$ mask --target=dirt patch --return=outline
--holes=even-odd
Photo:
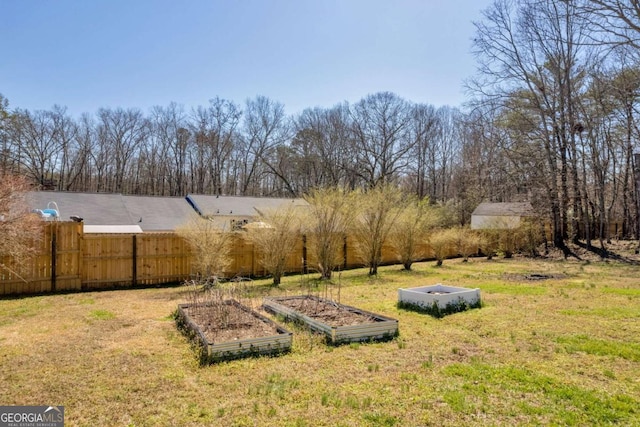
[[[638,241],[632,240],[613,240],[604,243],[604,248],[600,246],[600,241],[594,240],[589,248],[584,241],[577,244],[568,241],[566,251],[550,246],[546,248],[542,245],[537,250],[541,258],[549,260],[573,260],[585,262],[596,262],[600,261],[617,262],[628,264],[640,264],[640,254],[636,253],[638,247]]]
[[[537,281],[553,279],[558,279],[566,277],[565,275],[559,274],[534,273],[531,273],[523,275],[523,279],[525,280],[532,281]]]
[[[564,274],[557,274],[541,273],[533,272],[535,273],[519,274],[504,274],[505,279],[515,281],[540,281],[558,279],[562,279],[568,276]]]
[[[307,316],[320,321],[328,325],[337,327],[355,325],[367,323],[376,323],[376,318],[361,312],[354,311],[337,303],[329,301],[308,297],[304,298],[279,299],[278,304],[297,311]]]
[[[221,304],[216,306],[194,307],[187,307],[183,309],[185,312],[200,329],[206,338],[211,343],[217,343],[277,335],[278,331],[276,326],[268,323],[257,317],[249,311],[243,309],[233,304]]]

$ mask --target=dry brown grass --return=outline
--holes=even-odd
[[[178,332],[170,314],[187,296],[185,287],[71,294],[0,300],[0,403],[8,405],[65,405],[67,426],[123,425],[150,426],[249,425],[302,426],[439,425],[640,424],[640,287],[635,266],[607,263],[554,262],[517,259],[489,261],[474,259],[467,264],[454,259],[435,269],[433,262],[414,264],[415,272],[400,271],[401,266],[382,267],[378,278],[368,278],[365,269],[342,272],[341,302],[399,319],[401,336],[392,342],[329,346],[297,326],[288,325],[295,333],[292,353],[278,357],[245,359],[201,367],[186,338]],[[397,288],[439,283],[481,288],[485,307],[439,319],[396,308]],[[299,277],[285,277],[280,290],[269,286],[267,281],[254,282],[255,296],[269,293],[294,294],[311,285]],[[523,276],[534,272],[555,275],[551,280],[527,281]]]

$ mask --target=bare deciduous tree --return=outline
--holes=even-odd
[[[143,115],[141,111],[136,109],[127,109],[117,108],[116,110],[103,108],[98,111],[98,115],[100,122],[100,134],[105,141],[111,148],[114,169],[113,172],[113,184],[109,190],[116,192],[133,192],[126,186],[128,173],[140,146],[148,135],[148,121]]]
[[[300,175],[299,179],[300,191],[303,195],[314,188],[345,186],[348,180],[347,175],[353,160],[350,131],[349,108],[347,104],[340,104],[330,109],[317,108],[304,110],[295,122],[296,130],[295,136],[292,140],[291,146],[297,156],[297,171]]]
[[[586,0],[576,3],[584,15],[589,21],[593,34],[591,37],[592,41],[599,44],[628,45],[636,50],[640,49],[640,6],[636,0]]]
[[[227,193],[232,193],[226,181],[229,171],[231,159],[239,138],[238,127],[242,113],[239,106],[232,102],[217,97],[210,100],[207,107],[200,106],[193,111],[192,115],[191,132],[194,136],[196,151],[196,160],[191,163],[195,166],[193,171],[196,177],[197,183],[196,192],[221,195]]]
[[[290,195],[295,194],[292,185],[280,171],[277,164],[270,162],[274,149],[285,142],[288,136],[288,119],[284,112],[284,105],[263,96],[259,96],[252,100],[247,100],[244,114],[243,155],[243,166],[241,194],[246,195],[252,195],[259,194],[259,173],[263,165],[270,173],[282,180]]]
[[[438,128],[438,121],[435,108],[431,105],[419,104],[412,107],[412,121],[410,127],[410,137],[414,142],[414,146],[409,161],[409,167],[413,176],[413,182],[415,186],[415,192],[419,198],[423,198],[428,195],[430,176],[431,178],[430,170],[436,166],[432,160],[434,147],[434,141]]]
[[[10,126],[10,120],[11,116],[9,110],[9,101],[0,93],[0,173],[6,173],[13,169],[14,165],[17,163],[14,158],[14,149],[12,146],[12,139],[9,134]]]
[[[392,182],[397,173],[408,165],[408,155],[417,140],[410,138],[410,126],[412,118],[410,103],[390,92],[381,92],[366,97],[352,107],[351,113],[356,159],[355,165],[357,174],[361,177],[368,186],[373,187],[377,185]]]
[[[61,152],[61,148],[57,139],[53,116],[50,111],[38,110],[32,113],[27,110],[18,110],[14,113],[12,135],[18,152],[16,157],[28,175],[40,186],[51,187],[54,182],[54,177],[56,173],[57,161]]]
[[[517,124],[512,135],[523,146],[534,144],[538,147],[532,152],[541,154],[537,163],[545,177],[537,184],[545,187],[540,193],[546,195],[553,231],[553,241],[556,246],[564,249],[569,222],[576,223],[583,213],[581,200],[583,196],[579,186],[576,126],[578,122],[577,105],[585,87],[584,73],[590,58],[584,43],[587,27],[574,2],[555,0],[542,2],[498,0],[484,12],[484,20],[477,23],[474,44],[480,67],[479,79],[471,87],[484,101],[503,102],[505,114],[513,119],[510,123]]]
[[[158,194],[174,196],[187,194],[188,182],[187,160],[189,148],[189,132],[185,128],[187,124],[183,106],[171,102],[167,107],[157,106],[152,108],[150,122],[150,136],[141,147],[141,154],[147,158],[149,164],[147,168],[149,175],[146,181],[146,186],[152,194]]]

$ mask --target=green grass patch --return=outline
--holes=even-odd
[[[603,289],[603,293],[609,294],[613,294],[625,296],[636,297],[640,297],[640,289],[628,288],[609,288],[611,287]]]
[[[373,426],[386,427],[392,427],[398,425],[398,421],[395,417],[383,414],[377,413],[367,413],[363,415],[363,419],[371,425]]]
[[[478,286],[482,292],[506,294],[511,295],[543,295],[547,293],[547,289],[543,284],[533,285],[525,285],[517,283],[482,283]]]
[[[37,297],[21,298],[13,300],[0,300],[0,307],[5,308],[0,311],[0,316],[12,318],[29,317],[37,316],[42,309],[50,308],[51,303],[46,297],[38,296]]]
[[[115,314],[107,310],[97,309],[99,310],[94,310],[90,312],[90,316],[92,319],[99,320],[108,320],[116,318]]]
[[[475,407],[467,402],[467,398],[468,394],[466,390],[452,390],[446,391],[443,395],[443,399],[449,406],[453,411],[461,413],[470,413],[475,411]]]
[[[266,376],[262,384],[260,384],[254,389],[250,390],[249,395],[256,396],[261,396],[270,398],[275,397],[282,399],[289,393],[299,387],[300,383],[298,380],[285,378],[280,373],[273,373]]]
[[[581,387],[523,368],[511,366],[492,366],[480,363],[468,364],[455,363],[444,368],[443,373],[450,377],[458,377],[464,381],[463,389],[468,391],[463,397],[459,392],[450,392],[445,399],[457,412],[472,413],[475,407],[466,403],[474,392],[479,395],[506,396],[514,391],[530,397],[525,407],[519,402],[514,402],[516,406],[530,414],[550,419],[552,424],[575,425],[600,425],[626,422],[638,413],[639,401],[629,396],[620,394],[609,395],[600,391]],[[481,383],[484,385],[481,389],[476,386]],[[537,406],[531,403],[538,401]]]
[[[50,300],[46,297],[40,296],[26,298],[10,299],[4,300],[0,299],[0,326],[5,326],[13,323],[20,319],[33,318],[37,317],[41,311],[50,308],[51,304]]]
[[[634,361],[636,362],[640,361],[640,344],[634,343],[594,339],[584,335],[577,335],[573,336],[559,337],[556,341],[562,345],[568,353],[583,352],[589,354],[603,356],[612,356]]]
[[[640,306],[632,307],[606,307],[588,308],[566,309],[560,311],[561,314],[569,316],[591,316],[612,319],[626,319],[640,317]]]

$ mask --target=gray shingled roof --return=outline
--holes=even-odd
[[[259,211],[266,209],[273,209],[288,204],[295,206],[305,206],[308,204],[302,199],[269,198],[234,196],[187,195],[187,199],[201,215],[208,216],[224,215],[239,216],[248,216],[250,217],[258,215]]]
[[[57,192],[42,191],[27,193],[27,201],[32,209],[46,209],[51,201],[58,206],[61,220],[69,220],[70,215],[76,215],[84,219],[84,225],[138,225],[145,231],[169,231],[186,222],[195,212],[186,200],[180,197],[124,196],[120,194]]]
[[[43,192],[28,192],[26,199],[32,209],[46,209],[50,201],[57,204],[61,220],[68,221],[71,215],[76,215],[83,218],[85,224],[94,225],[130,225],[135,224],[124,205],[121,194],[82,193],[41,191]]]
[[[144,231],[170,231],[174,230],[179,226],[187,222],[190,217],[197,214],[190,205],[185,198],[179,197],[134,196],[121,196],[125,207],[135,224],[139,225]]]
[[[533,208],[529,202],[496,203],[483,202],[473,211],[472,215],[479,216],[529,216],[533,215]]]
[[[68,220],[71,215],[82,217],[85,225],[138,225],[145,231],[171,231],[187,221],[193,215],[199,213],[209,216],[232,217],[255,217],[259,210],[274,208],[287,204],[295,206],[307,206],[303,199],[267,198],[249,197],[190,195],[185,198],[178,197],[134,196],[116,194],[60,192],[41,191],[28,193],[27,200],[31,209],[47,209],[49,202],[56,202],[62,220]],[[227,223],[226,218],[223,223]]]

